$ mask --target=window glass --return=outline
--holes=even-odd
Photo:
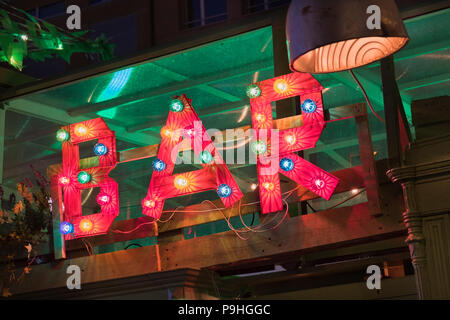
[[[246,13],[250,13],[267,10],[285,5],[289,4],[291,0],[247,0],[246,2],[245,0],[246,8]]]
[[[104,34],[110,42],[115,45],[114,52],[115,57],[122,57],[130,54],[136,52],[138,46],[137,33],[137,18],[135,14],[125,16],[100,22],[92,25],[91,28],[92,30],[91,37],[94,38]]]
[[[186,0],[186,18],[185,25],[190,28],[192,27],[196,27],[225,20],[227,16],[227,0]]]
[[[65,4],[62,0],[61,2],[58,2],[44,6],[38,8],[39,16],[39,18],[44,19],[46,19],[65,14],[66,13],[66,9]]]

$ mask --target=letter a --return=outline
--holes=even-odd
[[[375,265],[371,265],[366,269],[367,274],[371,274],[368,278],[366,282],[367,288],[370,290],[376,289],[380,290],[381,288],[381,270],[379,266]]]
[[[67,269],[66,273],[68,274],[72,274],[73,275],[69,276],[66,282],[67,288],[70,290],[76,289],[79,290],[81,289],[81,271],[78,265],[70,265]]]
[[[366,23],[367,28],[370,30],[377,29],[381,29],[381,10],[379,6],[375,5],[369,5],[367,9],[366,13],[371,15],[367,18]]]
[[[81,28],[81,10],[79,6],[77,5],[71,5],[67,8],[66,13],[68,14],[72,14],[67,18],[66,25],[69,30],[75,30],[73,29],[80,30]]]
[[[162,138],[157,157],[153,163],[153,172],[147,195],[142,202],[143,214],[159,219],[166,199],[215,189],[225,207],[229,207],[238,201],[243,195],[241,191],[216,148],[187,97],[183,95],[173,100],[165,127],[161,131]],[[185,141],[189,144],[186,148],[192,148],[196,156],[200,158],[203,169],[172,175],[178,153],[180,149],[180,144]]]

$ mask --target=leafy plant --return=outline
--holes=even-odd
[[[0,207],[0,296],[7,297],[11,295],[10,290],[11,286],[16,282],[21,282],[26,274],[31,271],[31,266],[37,257],[37,253],[36,249],[40,243],[48,240],[49,230],[52,221],[51,208],[51,199],[49,194],[46,190],[46,181],[39,175],[37,175],[38,179],[37,184],[37,188],[34,188],[30,181],[17,183],[17,191],[19,198],[17,201],[15,194],[11,194],[8,199],[3,199],[3,191],[0,186],[1,209]],[[25,253],[27,259],[27,263],[18,277],[16,273],[18,270],[14,262],[16,258],[24,256]],[[33,193],[33,189],[38,189],[34,192]]]
[[[0,62],[5,62],[17,69],[22,70],[23,66],[23,62],[26,57],[36,61],[42,61],[48,58],[55,57],[62,58],[69,63],[71,55],[78,52],[89,54],[98,54],[102,60],[108,60],[113,57],[114,45],[109,43],[103,34],[94,41],[84,35],[89,31],[79,31],[69,33],[43,20],[34,17],[28,13],[22,10],[0,1]]]

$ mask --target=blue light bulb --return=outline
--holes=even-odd
[[[294,167],[294,163],[292,159],[288,158],[282,158],[280,162],[280,168],[285,171],[291,171]]]
[[[159,159],[155,159],[153,162],[152,166],[155,171],[159,172],[163,171],[166,167],[166,166],[165,162]]]
[[[97,143],[94,147],[94,153],[98,156],[102,156],[107,154],[108,152],[108,148],[102,143]]]
[[[217,194],[218,192],[219,197],[224,198],[226,198],[231,195],[232,191],[231,187],[229,185],[225,184],[221,184],[217,189]]]
[[[60,228],[59,228],[61,233],[66,235],[67,234],[73,233],[74,229],[73,225],[69,222],[65,221],[60,224]]]
[[[312,112],[316,111],[317,107],[314,101],[310,99],[306,99],[302,104],[301,107],[302,111],[306,113],[314,113]]]

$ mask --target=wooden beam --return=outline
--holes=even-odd
[[[92,246],[99,246],[136,239],[158,236],[158,230],[156,224],[152,218],[144,216],[139,218],[112,222],[113,223],[107,234],[91,237],[88,240]],[[67,252],[74,250],[77,250],[84,247],[81,239],[74,239],[66,242]]]
[[[196,268],[210,268],[216,266],[240,263],[245,264],[255,260],[271,258],[285,254],[300,254],[326,248],[343,246],[353,243],[361,243],[370,241],[376,238],[384,237],[388,238],[405,229],[404,225],[397,217],[385,216],[381,218],[376,218],[371,215],[367,203],[363,203],[352,207],[344,207],[322,212],[294,217],[283,223],[276,229],[262,233],[247,233],[245,241],[238,238],[233,231],[181,241],[171,243],[160,246],[161,264],[162,271],[185,267]]]
[[[400,213],[387,215],[379,218],[373,217],[370,213],[366,202],[352,207],[345,207],[291,218],[283,223],[276,229],[261,233],[249,233],[246,241],[237,238],[233,231],[160,245],[149,246],[78,258],[62,261],[56,264],[43,264],[33,266],[33,270],[21,284],[14,292],[21,293],[47,289],[65,287],[67,279],[66,269],[70,265],[78,265],[82,271],[82,284],[143,275],[160,271],[165,271],[183,268],[193,268],[197,269],[214,268],[220,271],[220,266],[226,266],[232,264],[247,264],[257,260],[270,259],[274,261],[283,254],[297,255],[327,249],[368,242],[373,240],[393,238],[406,228],[399,218]]]
[[[360,156],[363,170],[364,180],[368,202],[370,212],[374,215],[378,215],[382,213],[380,201],[380,194],[378,178],[375,162],[371,135],[367,113],[367,108],[366,104],[363,103],[355,105],[355,114],[357,115],[355,118],[357,130],[359,145]]]
[[[401,166],[403,154],[402,148],[401,133],[401,124],[404,120],[404,117],[399,112],[404,112],[404,110],[398,89],[397,83],[395,79],[395,68],[393,59],[392,55],[381,60],[381,70],[383,86],[383,95],[386,125],[386,129],[388,145],[388,153],[389,163],[391,168]],[[407,122],[402,125],[407,127]]]
[[[63,236],[59,229],[61,224],[64,220],[64,218],[61,198],[62,196],[61,187],[58,185],[56,176],[50,178],[51,180],[51,186],[52,212],[51,240],[50,247],[53,251],[55,260],[66,259],[66,244]]]
[[[159,144],[158,144],[135,148],[119,152],[118,153],[118,162],[123,163],[138,160],[149,158],[157,156]],[[301,114],[296,116],[290,117],[277,120],[274,120],[274,128],[281,130],[288,129],[302,124],[302,118]],[[240,127],[235,129],[240,134],[235,137],[235,141],[245,138],[245,131],[251,128],[248,124],[247,126]],[[187,151],[192,149],[190,143],[184,143],[180,149],[180,151]],[[215,143],[224,143],[222,137],[226,137],[226,130],[224,130],[219,138],[215,140]],[[89,162],[91,158],[80,159],[80,166],[82,162]]]
[[[88,284],[104,281],[130,277],[153,273],[160,271],[159,256],[159,245],[154,245],[110,253],[94,255],[64,260],[51,264],[33,265],[31,273],[27,277],[26,281],[22,281],[19,285],[11,290],[16,294],[59,288],[66,288],[67,279],[69,275],[65,272],[70,265],[75,265],[81,268],[81,286]]]

